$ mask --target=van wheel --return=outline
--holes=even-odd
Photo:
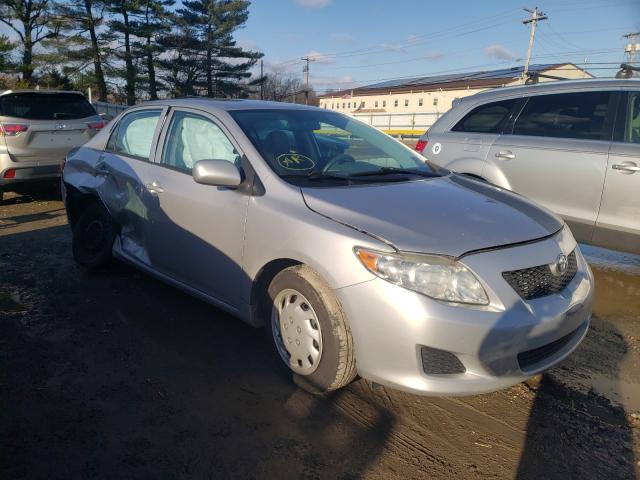
[[[82,267],[89,271],[95,271],[105,268],[111,260],[112,253],[112,249],[116,234],[116,226],[106,209],[100,204],[96,202],[89,205],[83,210],[74,226],[72,234],[72,250],[75,261]]]
[[[277,274],[269,285],[263,311],[267,314],[266,333],[272,346],[296,384],[301,388],[313,394],[320,394],[340,388],[351,382],[356,376],[355,354],[352,337],[347,320],[337,298],[330,288],[313,269],[307,266],[297,265],[286,269]]]

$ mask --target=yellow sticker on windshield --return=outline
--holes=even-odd
[[[276,158],[279,165],[284,168],[288,170],[307,170],[311,169],[315,167],[315,162],[310,158],[301,154],[293,152],[280,155]]]

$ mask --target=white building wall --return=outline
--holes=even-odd
[[[420,90],[405,92],[396,92],[390,91],[378,94],[349,96],[345,98],[338,96],[325,95],[320,98],[319,107],[350,114],[356,113],[356,110],[380,110],[379,113],[402,114],[424,113],[441,115],[450,109],[454,100],[481,92],[488,88],[463,88],[465,89],[439,90]],[[543,72],[548,75],[561,77],[570,79],[593,78],[590,74],[574,66],[567,64]],[[506,81],[502,86],[511,86],[519,84],[519,80]],[[541,77],[539,81],[544,82],[554,80]]]
[[[398,114],[407,113],[443,113],[450,109],[454,100],[480,92],[485,89],[463,89],[459,90],[417,91],[396,93],[392,91],[388,93],[375,95],[355,95],[348,98],[324,96],[320,100],[320,107],[351,114],[358,110],[380,110],[381,112]]]

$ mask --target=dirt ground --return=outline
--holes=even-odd
[[[299,390],[282,376],[259,332],[208,305],[118,263],[110,273],[91,275],[81,274],[71,259],[70,236],[63,206],[56,194],[40,191],[25,195],[8,194],[0,209],[0,478],[72,479],[223,478],[359,479],[468,478],[631,479],[640,474],[640,257],[613,254],[595,249],[586,249],[596,274],[597,294],[593,324],[587,338],[572,357],[543,376],[494,394],[460,398],[429,398],[410,395],[360,380],[343,390],[324,397],[313,397]]]

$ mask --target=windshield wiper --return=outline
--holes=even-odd
[[[393,175],[397,174],[412,175],[416,175],[428,178],[438,177],[442,175],[441,174],[413,169],[409,169],[389,167],[381,167],[380,169],[372,171],[360,172],[354,173],[350,175],[353,177],[367,177],[372,176]]]

